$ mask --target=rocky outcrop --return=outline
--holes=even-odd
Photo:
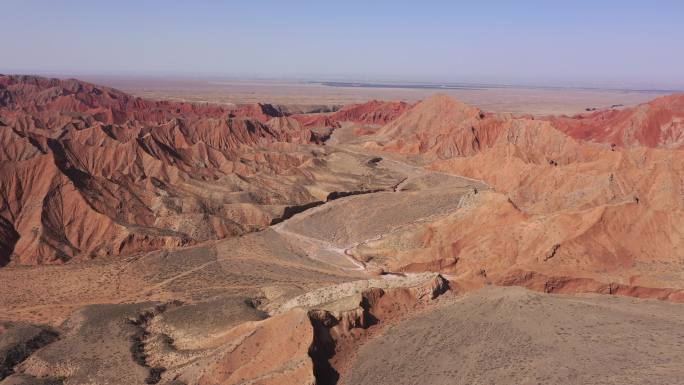
[[[161,379],[162,374],[167,370],[162,366],[152,366],[149,361],[148,357],[149,351],[146,347],[148,340],[150,337],[149,325],[152,319],[172,307],[180,306],[181,302],[174,302],[172,303],[166,303],[158,305],[150,309],[147,309],[139,313],[136,317],[128,319],[128,323],[134,327],[135,331],[131,336],[131,346],[130,350],[134,362],[143,367],[149,370],[149,374],[145,379],[145,384],[157,384]]]
[[[50,343],[54,342],[58,337],[58,333],[50,327],[21,323],[5,322],[0,322],[0,381],[14,372],[14,368],[37,350]]]
[[[273,218],[270,223],[270,225],[274,225],[282,222],[286,220],[299,213],[303,212],[307,210],[321,205],[325,203],[324,201],[316,201],[308,203],[302,205],[290,206],[285,207],[282,213],[279,217]]]
[[[390,102],[373,100],[365,103],[355,104],[344,106],[333,113],[321,114],[293,115],[293,118],[299,121],[306,127],[326,127],[339,128],[343,122],[349,122],[366,125],[384,125],[395,120],[407,111],[412,106],[404,102]]]
[[[405,102],[390,102],[373,100],[365,103],[349,105],[343,107],[332,115],[333,120],[344,122],[350,122],[366,124],[383,125],[387,124],[395,120],[407,111],[412,106]]]
[[[106,305],[86,306],[75,312],[59,326],[59,338],[33,353],[25,360],[15,367],[16,377],[47,379],[59,379],[65,383],[97,383],[142,384],[150,378],[150,369],[135,362],[143,358],[136,354],[138,348],[133,337],[140,334],[140,327],[128,321],[135,319],[162,304],[149,302],[138,304]]]
[[[502,286],[520,286],[537,291],[548,293],[568,294],[589,293],[604,294],[639,298],[664,300],[673,302],[684,303],[684,290],[682,289],[647,287],[636,285],[623,284],[611,282],[607,283],[602,282],[589,278],[581,278],[569,276],[551,276],[531,271],[526,271],[514,270],[497,280],[496,283]]]
[[[567,117],[551,117],[547,118],[556,128],[576,139],[585,140],[620,146],[645,146],[655,148],[684,148],[684,94],[677,94],[658,98],[648,103],[633,107],[621,109],[612,109],[594,112],[590,114]]]
[[[342,298],[308,311],[314,328],[314,339],[309,353],[313,362],[317,383],[322,385],[335,384],[361,342],[369,336],[373,327],[380,328],[390,323],[400,320],[411,312],[435,299],[449,290],[449,283],[440,275],[423,275],[418,277],[393,279],[401,281],[403,285],[383,285],[391,287],[386,288],[372,287],[350,297]],[[372,285],[380,282],[373,280],[368,283]]]
[[[328,194],[325,201],[330,201],[350,196],[358,195],[369,194],[385,191],[384,189],[373,189],[371,190],[365,190],[343,191],[334,191]]]
[[[354,348],[371,330],[398,319],[419,307],[426,305],[449,289],[449,283],[440,275],[424,274],[407,277],[394,277],[381,280],[355,281],[310,292],[293,301],[272,308],[270,317],[261,321],[246,322],[211,336],[211,342],[204,344],[204,349],[181,350],[171,353],[155,349],[156,360],[164,360],[163,355],[177,357],[167,363],[168,369],[161,374],[162,384],[173,379],[189,385],[221,383],[225,384],[252,383],[275,384],[334,384],[339,378],[342,360],[348,359]]]
[[[262,103],[257,103],[253,104],[241,105],[229,110],[228,115],[230,117],[248,117],[256,119],[262,122],[265,122],[273,118],[287,116],[278,107],[270,104]]]
[[[359,306],[363,292],[372,289],[380,289],[387,291],[397,289],[408,290],[416,299],[434,299],[449,288],[448,282],[441,275],[433,273],[419,273],[417,274],[395,275],[388,275],[378,279],[373,279],[347,282],[332,286],[320,288],[295,297],[281,304],[269,304],[266,309],[271,315],[279,314],[297,307],[313,310],[331,310],[333,305],[344,310],[355,309]],[[327,304],[332,306],[323,306]]]

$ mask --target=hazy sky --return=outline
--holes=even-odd
[[[509,1],[211,1],[61,1],[1,0],[0,5],[0,24],[4,33],[0,43],[0,72],[87,74],[214,74],[241,76],[325,78],[352,78],[360,80],[392,80],[599,85],[620,84],[665,87],[684,87],[684,0]]]

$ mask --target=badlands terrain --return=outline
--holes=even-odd
[[[516,114],[480,109],[443,94],[407,101],[375,101],[338,105],[333,103],[221,104],[145,99],[110,88],[76,80],[2,75],[0,83],[0,384],[558,384],[684,384],[684,109],[684,94],[662,96],[650,101],[605,98],[597,110],[574,115]]]

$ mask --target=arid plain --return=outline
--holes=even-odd
[[[99,79],[124,91],[81,81],[0,75],[0,320],[0,384],[533,384],[677,384],[684,378],[684,145],[684,95],[652,91],[510,88],[449,90],[327,86],[319,84],[190,84],[134,79]]]
[[[225,78],[144,76],[105,76],[101,75],[82,78],[93,83],[110,86],[143,98],[193,102],[206,102],[233,105],[255,103],[265,103],[288,106],[294,111],[307,107],[329,108],[375,100],[417,102],[438,93],[448,95],[460,101],[490,112],[534,115],[538,116],[563,114],[570,115],[586,112],[587,108],[602,109],[617,105],[630,106],[647,102],[657,97],[667,95],[678,91],[643,88],[626,88],[619,86],[599,88],[584,87],[530,86],[477,84],[382,82],[360,83],[293,80],[270,80],[266,79],[246,80]]]

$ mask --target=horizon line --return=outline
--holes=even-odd
[[[161,71],[157,72],[145,71],[118,72],[96,71],[55,71],[0,69],[0,75],[19,76],[36,76],[66,79],[88,80],[86,78],[116,78],[127,79],[146,78],[151,79],[204,80],[211,84],[211,80],[223,79],[237,81],[293,81],[308,84],[317,84],[330,87],[415,89],[472,90],[494,88],[519,88],[526,89],[569,90],[617,91],[647,93],[684,93],[684,85],[648,85],[643,81],[632,82],[620,81],[608,81],[603,85],[597,85],[595,81],[578,81],[574,80],[558,81],[452,81],[406,79],[402,80],[395,78],[383,79],[379,77],[352,75],[307,75],[285,74],[280,75],[213,73],[209,72],[171,72]],[[636,83],[643,83],[639,87]]]

